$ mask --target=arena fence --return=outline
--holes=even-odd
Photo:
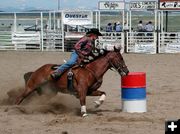
[[[124,33],[122,32],[102,32],[103,36],[99,37],[98,41],[97,39],[96,42],[96,47],[105,48],[103,49],[112,50],[114,49],[114,46],[122,48],[121,49],[121,53],[125,52],[124,51],[124,45],[125,47],[124,42]]]
[[[159,39],[158,43],[159,53],[176,53],[180,52],[180,32],[162,32],[164,33],[159,33]]]
[[[0,13],[0,50],[14,50],[33,51],[64,51],[64,42],[63,31],[60,25],[61,25],[61,12],[57,12],[53,11],[55,12],[26,12],[12,13],[4,12]]]
[[[30,51],[72,51],[74,45],[79,38],[83,36],[88,29],[92,27],[98,27],[103,35],[103,36],[99,38],[96,42],[97,46],[105,47],[111,50],[114,45],[122,47],[122,52],[133,53],[145,53],[149,54],[162,53],[180,53],[180,32],[165,32],[161,30],[156,30],[153,32],[138,32],[127,29],[126,31],[118,32],[105,32],[104,33],[105,29],[101,27],[97,17],[98,13],[97,10],[93,17],[96,21],[94,22],[92,26],[84,27],[71,27],[72,31],[71,32],[69,27],[67,31],[65,31],[66,27],[62,23],[62,12],[50,12],[26,13],[0,13],[0,50],[17,50]],[[104,21],[105,16],[101,16]],[[72,30],[77,30],[75,32]],[[114,16],[110,16],[111,18]],[[104,24],[101,25],[105,26]]]
[[[0,31],[0,50],[15,50],[15,46],[12,44],[12,38],[11,40],[12,36],[10,31]]]
[[[156,47],[157,39],[157,34],[154,32],[128,32],[127,35],[127,44],[126,51],[129,53],[144,53],[155,54],[156,52],[157,45]]]

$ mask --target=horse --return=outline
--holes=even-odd
[[[106,96],[106,93],[97,89],[102,85],[103,80],[103,76],[107,71],[109,69],[113,68],[122,76],[120,77],[127,75],[129,71],[122,56],[120,52],[120,49],[118,49],[114,47],[114,51],[106,51],[96,59],[93,61],[87,64],[82,67],[75,67],[70,69],[73,73],[73,87],[74,95],[79,99],[81,107],[81,116],[84,117],[88,115],[87,113],[86,106],[86,96],[100,96],[99,100],[95,101],[95,106],[96,108],[100,106],[105,100]],[[69,70],[65,71],[58,80],[49,79],[50,75],[53,71],[52,67],[56,65],[54,64],[45,64],[33,72],[27,82],[26,81],[25,89],[16,99],[16,100],[15,104],[19,105],[23,100],[33,92],[37,90],[43,83],[48,82],[49,82],[58,89],[59,92],[66,93],[70,93],[68,89],[67,88],[67,75]]]

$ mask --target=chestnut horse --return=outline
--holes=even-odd
[[[124,61],[119,49],[114,48],[114,51],[105,51],[105,53],[100,56],[95,60],[89,63],[83,67],[77,67],[72,69],[73,74],[73,86],[74,94],[75,92],[77,98],[79,98],[81,107],[81,113],[83,117],[87,116],[86,105],[86,96],[100,96],[99,100],[95,101],[95,107],[99,107],[104,101],[106,96],[106,93],[102,91],[98,90],[102,83],[103,76],[106,72],[108,69],[113,68],[122,76],[127,75],[129,71]],[[24,92],[16,99],[16,104],[20,104],[26,97],[34,91],[38,89],[43,83],[48,82],[49,82],[55,86],[60,92],[67,93],[69,92],[67,88],[67,75],[68,71],[65,71],[62,75],[58,80],[49,80],[49,76],[53,71],[52,66],[54,66],[54,64],[46,64],[41,67],[34,72],[32,74],[26,84]]]

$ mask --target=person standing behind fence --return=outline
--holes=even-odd
[[[108,23],[106,27],[106,32],[112,32],[113,28],[111,23]]]
[[[117,22],[116,29],[115,31],[118,32],[122,32],[122,25],[121,27],[120,22]]]
[[[151,21],[150,21],[146,24],[145,29],[147,33],[148,31],[147,36],[152,36],[152,32],[154,31],[154,26],[153,26]]]
[[[144,26],[142,20],[140,20],[137,26],[137,31],[140,32],[144,32]]]
[[[136,34],[138,35],[136,36],[144,36],[145,34],[141,32],[145,32],[144,26],[142,20],[140,20],[137,27],[137,31],[141,33]]]

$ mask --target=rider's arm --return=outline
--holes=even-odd
[[[93,45],[92,41],[88,38],[86,37],[81,38],[75,45],[74,48],[77,53],[81,56],[85,56],[90,54],[92,50],[93,46]]]

